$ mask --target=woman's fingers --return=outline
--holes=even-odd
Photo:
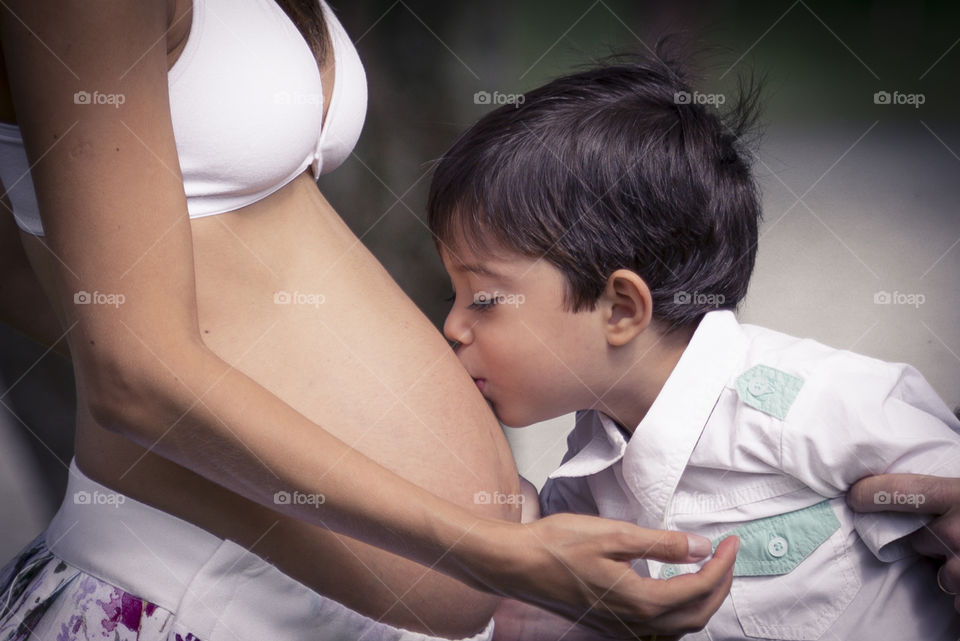
[[[712,558],[696,573],[680,575],[661,583],[659,593],[666,603],[674,607],[680,605],[692,607],[692,611],[708,611],[710,615],[717,609],[726,597],[732,584],[733,568],[740,543],[739,538],[732,535],[721,542]]]
[[[700,597],[686,606],[665,613],[659,622],[665,629],[692,632],[702,629],[725,600],[731,588],[733,579],[733,566],[740,543],[738,537],[728,537],[718,547],[715,555],[698,573],[678,576],[668,580],[667,584],[677,585],[682,590],[692,587]]]
[[[956,557],[948,558],[938,576],[938,580],[942,590],[955,596],[960,594],[960,558]]]
[[[581,515],[556,514],[523,526],[525,536],[513,539],[519,544],[510,548],[499,548],[493,559],[500,562],[484,566],[488,572],[492,566],[502,566],[510,580],[504,594],[553,612],[612,638],[637,638],[652,634],[675,635],[701,629],[729,593],[733,568],[739,544],[735,537],[722,541],[711,559],[696,573],[668,580],[640,577],[630,563],[640,558],[650,558],[666,563],[690,563],[700,561],[711,551],[710,541],[678,532],[648,530],[629,523]],[[519,551],[505,556],[500,554],[511,549]]]
[[[935,519],[910,536],[910,543],[920,555],[946,559],[946,563],[939,569],[937,581],[944,592],[960,594],[960,479],[908,474],[890,474],[864,478],[857,482],[847,494],[847,501],[851,508],[859,512],[896,511],[935,515]],[[954,601],[955,609],[960,613],[960,595]]]
[[[667,563],[692,563],[702,561],[712,553],[712,543],[705,537],[673,531],[654,530],[638,527],[632,527],[630,532],[618,542],[614,558],[629,560],[637,558],[651,559]]]
[[[933,514],[944,514],[954,508],[960,507],[960,479],[911,474],[887,474],[863,478],[853,485],[847,494],[847,503],[855,511],[864,513],[871,512],[891,511]]]
[[[960,549],[960,514],[958,517],[949,519],[942,517],[931,522],[918,530],[909,537],[909,541],[916,552],[924,556],[944,558],[955,557]]]
[[[617,638],[635,638],[640,631],[659,630],[669,633],[689,633],[703,628],[725,599],[732,584],[733,568],[740,541],[735,537],[729,537],[719,545],[715,554],[698,572],[664,580],[640,577],[627,566],[613,588],[599,600],[583,618],[580,623],[599,630],[603,629]]]

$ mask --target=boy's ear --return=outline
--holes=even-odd
[[[601,300],[604,330],[608,344],[615,347],[625,345],[648,327],[652,319],[652,296],[649,288],[643,279],[636,273],[626,269],[620,269],[609,275]]]

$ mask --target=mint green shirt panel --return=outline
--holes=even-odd
[[[756,365],[736,378],[735,387],[742,402],[760,411],[782,420],[786,418],[788,412],[803,385],[803,379],[765,365]]]
[[[765,576],[786,574],[794,569],[835,532],[840,529],[840,523],[827,500],[807,508],[750,522],[713,541],[714,550],[725,536],[736,535],[741,539],[741,545],[734,568],[734,576]],[[678,567],[665,564],[660,573],[660,578],[670,578],[678,574]]]

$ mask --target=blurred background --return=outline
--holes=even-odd
[[[652,50],[659,36],[676,32],[704,51],[700,92],[732,99],[741,73],[767,76],[763,135],[756,148],[755,169],[763,191],[765,213],[754,279],[739,318],[879,358],[914,364],[952,408],[960,405],[960,102],[960,6],[950,2],[725,1],[656,3],[633,0],[498,0],[455,2],[440,0],[331,1],[366,65],[370,101],[364,132],[352,158],[320,182],[321,189],[346,221],[438,328],[443,320],[450,288],[423,220],[431,165],[458,134],[489,109],[499,96],[520,94],[556,76],[615,52]],[[0,325],[0,398],[14,413],[0,407],[0,559],[8,558],[46,525],[60,498],[71,448],[74,393],[69,363]],[[506,428],[521,472],[539,486],[562,456],[572,416],[520,430]],[[48,500],[25,502],[25,487],[37,486]]]

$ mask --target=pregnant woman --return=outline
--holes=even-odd
[[[657,583],[632,574],[626,559],[648,555],[675,562],[704,557],[703,540],[594,518],[561,515],[523,526],[512,503],[474,504],[475,492],[518,493],[517,472],[498,424],[446,343],[329,206],[314,181],[348,157],[360,132],[366,105],[365,75],[352,42],[328,8],[314,0],[108,0],[50,3],[8,0],[2,8],[2,49],[8,76],[0,87],[0,175],[30,263],[57,316],[74,365],[77,389],[76,448],[66,500],[47,530],[0,573],[0,639],[138,638],[143,639],[365,639],[490,638],[498,594],[522,599],[619,635],[685,631],[703,624],[728,591],[734,550],[724,547],[698,575]]]

